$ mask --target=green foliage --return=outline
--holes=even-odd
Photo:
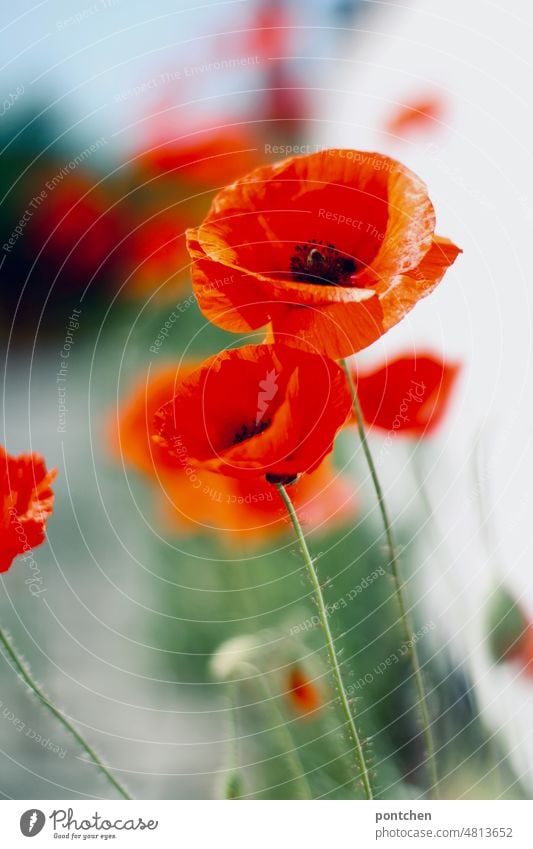
[[[488,642],[491,655],[495,662],[500,662],[519,650],[520,642],[526,632],[527,624],[523,612],[511,594],[503,587],[496,587],[492,593],[487,610],[487,620]]]

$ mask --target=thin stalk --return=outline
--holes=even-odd
[[[426,754],[426,761],[430,775],[431,787],[434,797],[438,799],[438,776],[435,757],[435,748],[425,690],[413,630],[408,612],[407,596],[400,569],[392,527],[382,488],[367,438],[362,413],[353,379],[347,363],[344,359],[342,365],[345,371],[352,398],[352,403],[360,439],[373,484],[383,522],[389,555],[391,572],[405,640],[409,649],[409,654],[422,722],[422,731]]]
[[[97,754],[59,709],[52,704],[32,678],[24,663],[18,656],[12,644],[0,627],[0,641],[19,675],[40,701],[59,721],[88,755],[122,797],[128,800],[132,798],[125,789],[114,777],[101,760]]]
[[[230,800],[238,799],[242,796],[241,783],[241,777],[238,765],[237,736],[236,705],[234,695],[230,684],[227,685],[229,706],[228,709],[228,738],[229,750],[228,765],[223,790],[223,798]]]
[[[366,761],[362,743],[357,730],[343,681],[340,667],[337,657],[333,637],[329,625],[327,612],[319,579],[300,524],[291,500],[283,484],[276,484],[293,526],[310,580],[313,588],[320,621],[328,652],[333,674],[341,703],[341,707],[346,719],[349,739],[353,747],[357,769],[360,773],[366,798],[374,799],[370,778],[370,773]]]

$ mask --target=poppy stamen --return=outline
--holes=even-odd
[[[233,444],[239,444],[263,432],[271,423],[271,419],[258,422],[260,423],[255,423],[250,426],[244,423],[234,435]]]
[[[296,246],[295,252],[290,261],[290,270],[295,280],[302,282],[309,282],[321,285],[349,285],[351,276],[356,272],[356,263],[352,258],[343,254],[331,243],[325,244],[321,241],[313,240],[304,244]]]

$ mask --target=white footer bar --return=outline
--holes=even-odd
[[[529,849],[533,848],[532,802],[503,801],[377,802],[336,801],[251,801],[241,802],[219,801],[9,801],[0,802],[1,845],[6,847],[31,846],[36,848],[76,843],[80,845],[134,847],[197,847],[209,849],[290,849],[301,846],[329,849],[337,843],[345,849],[404,847],[411,849],[488,846],[512,849]]]

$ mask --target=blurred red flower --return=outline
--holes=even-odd
[[[182,534],[213,531],[227,547],[248,545],[252,547],[291,531],[291,525],[278,490],[259,479],[230,478],[201,469],[191,470],[191,475],[177,471],[171,474],[163,472],[160,479],[162,485],[161,502],[167,527]],[[357,511],[357,497],[351,483],[335,472],[327,457],[315,471],[300,477],[291,487],[291,498],[300,522],[307,531],[329,531],[353,519]]]
[[[190,261],[186,246],[184,221],[172,211],[167,211],[147,219],[132,229],[121,250],[123,270],[122,274],[126,281],[124,291],[127,296],[136,297],[146,297],[155,292],[157,299],[173,299],[177,292],[188,285],[188,266]]]
[[[277,0],[261,0],[253,13],[249,28],[242,34],[237,32],[237,43],[249,54],[254,55],[265,61],[282,57],[292,41],[292,30],[296,27],[296,23],[289,14],[286,4]]]
[[[182,466],[193,465],[234,477],[255,478],[267,477],[269,482],[289,482],[302,473],[313,471],[332,449],[335,436],[346,420],[351,408],[351,399],[344,373],[340,367],[331,360],[284,345],[249,345],[238,349],[226,350],[205,361],[199,369],[178,384],[173,400],[156,413],[154,436],[155,442]]]
[[[319,688],[298,664],[289,669],[287,685],[287,694],[291,707],[297,712],[303,714],[308,714],[317,710],[321,705],[321,700]]]
[[[429,354],[402,355],[373,370],[354,372],[358,397],[364,419],[370,426],[390,432],[395,431],[405,436],[428,437],[438,426],[446,413],[460,370],[459,364],[446,362],[437,356]]]
[[[47,472],[43,458],[37,454],[23,454],[13,458],[0,445],[0,496],[2,503],[2,514],[0,518],[0,572],[8,571],[15,557],[42,544],[45,538],[46,521],[52,513],[54,496],[50,486],[58,473],[55,469]]]
[[[258,148],[259,140],[243,127],[224,125],[221,117],[221,125],[197,127],[186,133],[173,137],[171,130],[157,131],[136,157],[135,164],[147,177],[162,175],[170,176],[203,189],[217,188],[233,180],[262,163],[264,159]]]
[[[174,399],[178,382],[196,369],[200,363],[192,361],[176,365],[163,365],[139,380],[114,414],[109,418],[107,428],[109,442],[113,456],[145,475],[153,484],[158,481],[158,496],[168,528],[187,534],[208,530],[216,531],[227,545],[245,540],[256,545],[271,537],[284,533],[290,526],[283,503],[276,489],[260,480],[221,476],[204,468],[183,467],[166,449],[151,439],[152,423],[157,410]],[[352,485],[335,471],[326,458],[312,474],[302,476],[291,488],[291,496],[301,523],[309,530],[332,527],[353,518],[357,508],[357,498]]]
[[[138,378],[130,392],[114,413],[109,416],[107,423],[108,442],[113,455],[132,467],[150,477],[157,476],[165,466],[172,470],[176,469],[175,459],[151,438],[151,433],[156,412],[173,398],[179,381],[193,372],[200,363],[196,361],[189,361],[185,363],[161,366],[153,370],[149,368],[143,378]]]
[[[255,170],[218,193],[203,224],[187,233],[194,289],[201,310],[211,322],[233,332],[249,331],[271,323],[273,338],[336,357],[345,357],[369,345],[399,321],[437,285],[460,251],[452,242],[435,235],[435,214],[424,183],[399,162],[378,154],[351,150],[330,150],[293,158]]]

